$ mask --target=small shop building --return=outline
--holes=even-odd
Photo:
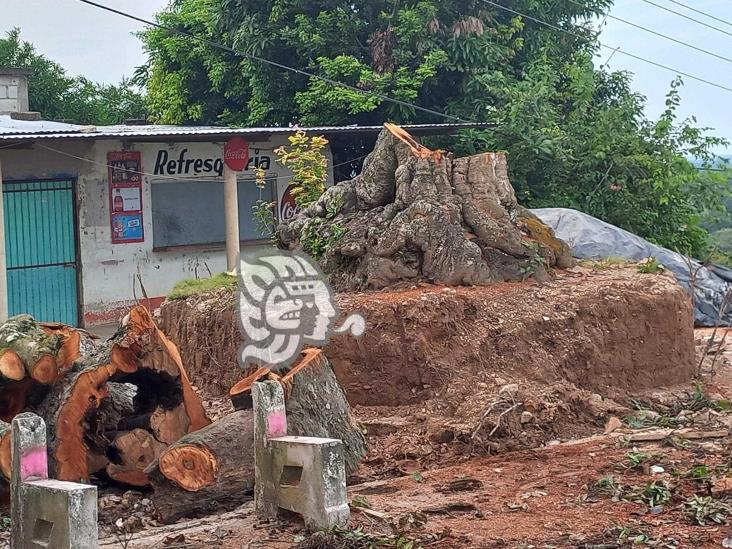
[[[27,72],[0,70],[0,173],[3,195],[8,314],[31,313],[39,319],[86,327],[118,320],[144,292],[156,307],[179,280],[206,277],[226,269],[223,175],[223,146],[236,135],[244,138],[249,154],[245,169],[238,174],[239,227],[242,248],[266,243],[251,210],[258,200],[274,202],[277,219],[287,219],[296,212],[291,191],[292,173],[277,162],[273,150],[286,143],[294,128],[249,128],[187,127],[158,125],[82,126],[42,120],[37,114],[27,112]],[[303,130],[332,139],[355,133],[377,135],[381,127],[318,127]],[[448,133],[463,125],[414,126],[416,133]],[[255,169],[264,170],[266,183],[262,189],[255,184]],[[334,179],[332,167],[329,172],[329,185]],[[332,151],[325,151],[332,166]]]

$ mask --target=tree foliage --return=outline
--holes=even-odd
[[[598,46],[592,18],[608,10],[613,0],[580,0],[571,3],[552,0],[514,0],[510,7],[570,32],[563,33],[491,6],[481,0],[357,0],[347,3],[324,0],[176,0],[158,16],[159,23],[225,44],[246,55],[236,55],[158,28],[141,34],[151,61],[137,75],[147,86],[150,112],[159,122],[258,125],[379,124],[388,120],[400,123],[445,122],[437,116],[271,66],[245,56],[258,56],[351,85],[365,92],[380,93],[465,120],[500,123],[496,130],[463,132],[458,140],[443,144],[466,154],[488,149],[509,151],[512,180],[525,206],[572,206],[670,247],[700,255],[706,245],[706,232],[698,226],[701,214],[720,208],[721,177],[701,173],[686,159],[691,156],[714,163],[711,151],[725,143],[696,127],[694,120],[677,120],[680,80],[673,80],[667,100],[667,110],[658,121],[647,120],[643,113],[645,99],[632,91],[629,74],[605,70],[592,62]]]
[[[19,28],[6,33],[5,38],[0,38],[0,66],[29,69],[33,72],[29,79],[29,101],[31,110],[40,112],[45,119],[64,120],[75,123],[105,125],[121,123],[128,119],[146,117],[146,110],[144,98],[129,81],[124,80],[118,85],[97,84],[81,76],[73,77],[69,76],[60,65],[37,52],[31,43],[21,40]]]

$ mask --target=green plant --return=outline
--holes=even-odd
[[[589,496],[604,495],[614,497],[619,497],[623,491],[623,486],[617,482],[613,475],[609,475],[599,479],[589,487],[588,492]]]
[[[184,299],[191,296],[210,292],[220,288],[237,286],[238,278],[227,273],[221,273],[209,278],[184,280],[177,283],[168,295],[167,298],[171,300],[177,300]]]
[[[685,476],[691,479],[698,481],[706,481],[710,480],[712,476],[712,472],[708,466],[704,464],[694,465],[689,471],[685,472]]]
[[[361,495],[356,495],[351,502],[351,507],[365,508],[370,509],[372,508],[366,497]]]
[[[664,505],[672,500],[672,491],[669,485],[663,481],[652,481],[639,489],[637,488],[631,489],[624,499],[646,504],[650,507]]]
[[[319,549],[325,547],[343,549],[422,549],[420,541],[411,538],[405,533],[397,533],[392,535],[367,533],[361,525],[352,529],[336,527],[327,532],[319,532],[297,545],[294,549]]]
[[[658,462],[661,456],[655,454],[643,452],[630,452],[626,454],[626,458],[622,465],[623,468],[630,470],[642,470],[645,464],[656,462]]]
[[[274,238],[276,226],[276,219],[274,211],[276,204],[273,202],[267,202],[260,199],[256,201],[252,208],[253,216],[258,230],[263,237]]]
[[[307,221],[302,230],[300,237],[300,242],[304,251],[317,260],[322,259],[332,246],[338,242],[347,233],[347,228],[339,223],[328,223],[322,218],[312,218]]]
[[[685,502],[683,506],[685,515],[693,523],[699,525],[704,526],[710,523],[719,524],[726,524],[732,508],[726,503],[716,500],[709,496],[703,497],[694,494],[690,499]]]
[[[6,532],[10,530],[12,526],[12,519],[8,516],[3,516],[1,517],[0,518],[0,531],[2,531]]]
[[[292,193],[298,208],[304,209],[317,200],[325,190],[328,174],[328,161],[323,151],[329,143],[323,136],[308,136],[304,131],[298,131],[288,138],[289,146],[279,147],[274,151],[278,158],[278,162],[293,172],[293,188]]]
[[[637,269],[638,273],[647,274],[655,274],[664,272],[665,269],[655,258],[651,257],[638,264]]]

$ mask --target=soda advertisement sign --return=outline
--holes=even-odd
[[[108,152],[110,220],[113,244],[137,243],[144,242],[144,234],[142,204],[142,168],[141,153],[137,151]]]
[[[299,209],[296,205],[295,198],[292,192],[294,185],[289,185],[286,189],[281,199],[279,211],[281,222],[288,221],[298,213],[299,213]]]
[[[224,161],[229,168],[236,172],[244,171],[248,164],[249,160],[249,152],[248,143],[241,137],[233,137],[225,144],[224,151]]]

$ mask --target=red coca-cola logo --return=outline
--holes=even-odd
[[[232,170],[238,172],[243,171],[247,166],[249,159],[249,154],[248,143],[241,137],[234,137],[229,139],[224,148],[224,160],[227,166]]]
[[[294,195],[292,193],[294,185],[288,186],[283,195],[280,206],[280,221],[287,221],[294,217],[300,211],[296,204]]]

